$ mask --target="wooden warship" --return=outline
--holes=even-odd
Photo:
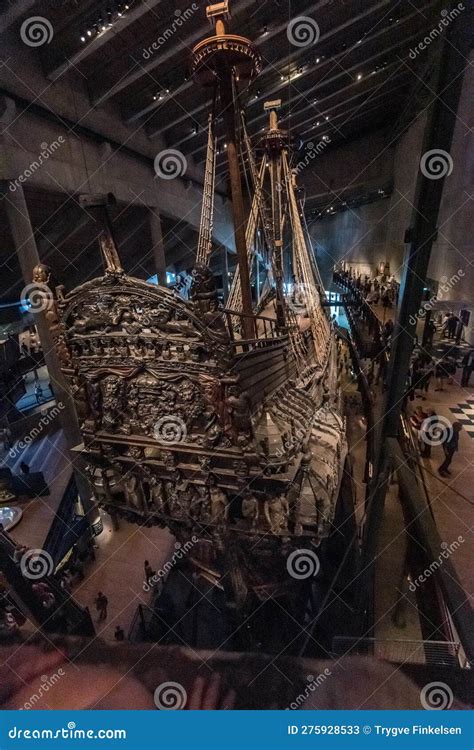
[[[75,398],[91,480],[98,503],[112,515],[137,524],[166,526],[186,549],[194,572],[223,591],[228,607],[241,618],[267,600],[279,599],[286,608],[300,583],[318,571],[321,544],[331,531],[346,452],[344,421],[341,413],[336,342],[322,304],[323,288],[302,222],[294,175],[290,169],[289,138],[276,121],[279,102],[268,102],[269,128],[255,150],[246,131],[243,116],[236,102],[239,83],[253,78],[260,70],[260,58],[250,40],[227,33],[224,26],[227,2],[208,7],[208,16],[215,25],[215,34],[195,46],[192,62],[195,79],[215,87],[215,107],[210,116],[201,228],[189,301],[174,291],[126,275],[108,225],[99,239],[106,273],[64,295],[61,291],[49,316],[64,370]],[[225,308],[220,301],[209,265],[216,158],[215,124],[220,113],[224,116],[238,265]],[[243,149],[254,194],[246,217],[239,166],[239,149]],[[264,263],[268,274],[258,299],[252,299],[251,280],[257,262]],[[284,251],[292,258],[292,288],[284,284]]]

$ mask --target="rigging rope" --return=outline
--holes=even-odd
[[[287,155],[284,151],[282,157],[286,188],[288,199],[290,218],[293,230],[294,251],[296,260],[295,272],[299,274],[298,280],[310,322],[315,348],[317,362],[321,366],[325,360],[330,340],[330,325],[322,309],[320,296],[313,270],[313,265],[310,260],[302,225],[299,210],[294,191],[293,177],[289,168]]]
[[[208,137],[206,163],[203,190],[203,195],[196,262],[206,264],[212,250],[212,238],[214,206],[217,141],[214,129],[214,108],[209,115],[208,126]]]

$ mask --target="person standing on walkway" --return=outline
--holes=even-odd
[[[471,350],[463,357],[462,362],[462,370],[461,387],[469,387],[469,383],[470,377],[474,369],[474,350]]]
[[[144,566],[145,578],[146,582],[150,587],[150,580],[154,579],[155,574],[148,560],[144,560]]]
[[[108,599],[103,593],[99,591],[95,601],[96,608],[99,615],[99,621],[106,620],[107,616]]]
[[[443,444],[443,448],[445,456],[445,460],[438,469],[438,473],[443,477],[446,477],[450,475],[449,467],[455,454],[458,450],[459,442],[459,434],[462,429],[462,423],[458,421],[455,421],[452,426],[452,434],[447,436]]]
[[[116,641],[120,642],[124,641],[125,637],[125,633],[123,629],[120,625],[117,625],[114,632],[114,637]]]
[[[433,343],[434,335],[436,332],[436,326],[433,320],[430,319],[426,325],[425,334],[425,345],[428,347],[432,347]]]

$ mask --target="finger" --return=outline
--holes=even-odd
[[[219,672],[214,672],[211,676],[210,680],[208,681],[203,701],[202,710],[212,710],[217,709],[220,695],[220,688],[221,680]]]
[[[193,683],[191,690],[190,696],[187,703],[186,708],[188,710],[200,710],[202,702],[205,685],[205,681],[203,677],[198,676]]]
[[[235,707],[236,697],[236,693],[234,689],[230,689],[224,698],[222,702],[221,710],[231,710]]]

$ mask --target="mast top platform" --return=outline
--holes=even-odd
[[[203,40],[195,46],[192,52],[192,75],[204,86],[214,85],[216,81],[226,69],[233,68],[238,79],[248,81],[260,73],[262,66],[262,59],[255,46],[248,38],[226,33],[224,19],[229,19],[229,4],[227,0],[207,7],[207,16],[211,23],[215,23],[215,35]]]
[[[264,102],[264,111],[269,113],[269,125],[268,129],[262,137],[259,144],[270,155],[275,155],[281,152],[284,148],[288,148],[290,144],[290,140],[288,131],[279,128],[277,112],[281,108],[282,104],[281,99]]]

